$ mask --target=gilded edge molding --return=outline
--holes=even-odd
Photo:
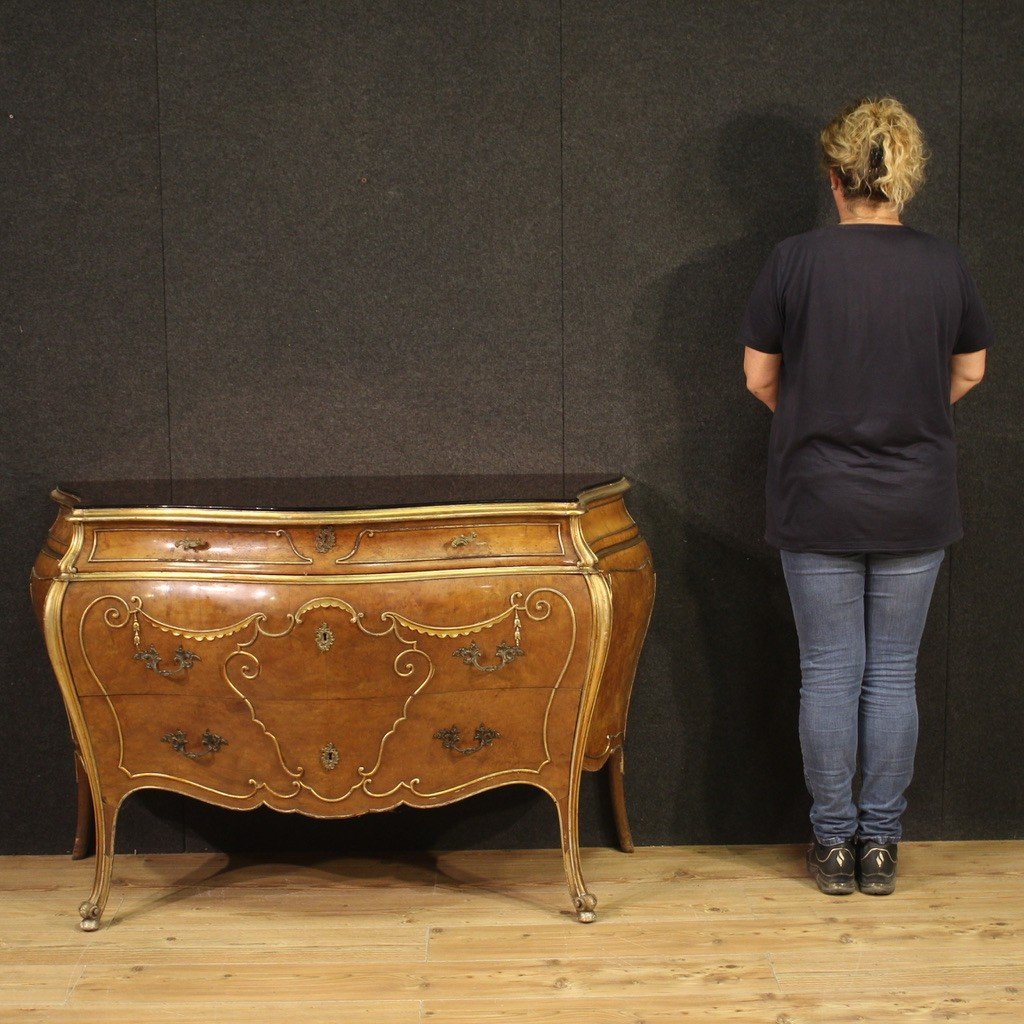
[[[85,530],[82,521],[71,521],[69,516],[69,523],[73,532],[66,551],[58,563],[59,577],[69,579],[77,578],[78,570],[75,564],[84,544]]]
[[[84,768],[93,806],[96,850],[96,871],[90,898],[79,906],[83,930],[95,930],[107,898],[113,862],[113,849],[117,815],[123,796],[111,807],[104,807],[98,766],[89,731],[73,681],[61,621],[64,595],[69,583],[62,581],[53,581],[47,590],[43,609],[44,637],[51,663],[63,698],[73,737]],[[68,550],[74,549],[74,542]]]
[[[580,559],[579,566],[586,571],[596,572],[599,559],[583,534],[582,521],[578,518],[574,518],[569,521],[570,532],[574,547]]]
[[[80,506],[68,507],[67,520],[74,522],[118,522],[128,520],[150,523],[167,521],[235,525],[249,525],[287,523],[296,526],[311,526],[382,522],[401,520],[435,520],[440,516],[455,518],[476,517],[489,519],[511,515],[538,516],[583,516],[585,509],[573,502],[509,502],[499,503],[401,507],[355,510],[284,511],[264,509],[201,508],[188,506],[118,507],[96,507]]]
[[[482,566],[448,567],[431,570],[414,570],[398,569],[388,572],[341,574],[337,573],[300,575],[258,572],[225,571],[215,566],[203,571],[184,571],[169,567],[165,569],[122,571],[90,571],[79,573],[77,569],[59,573],[55,578],[64,580],[119,581],[137,582],[147,580],[207,580],[235,582],[258,582],[326,585],[342,583],[353,584],[387,582],[400,578],[404,580],[459,579],[470,576],[579,575],[583,573],[605,571],[579,562],[571,564],[511,566]]]
[[[583,698],[580,703],[570,761],[568,794],[564,803],[556,801],[559,811],[562,840],[563,863],[579,920],[584,923],[594,921],[596,900],[587,890],[583,879],[579,856],[579,797],[582,773],[584,768],[589,729],[604,674],[611,637],[612,617],[612,591],[609,581],[601,574],[585,576],[590,593],[593,636],[589,648],[589,661],[584,683]]]
[[[515,599],[523,596],[519,590],[509,596],[510,608],[474,623],[443,626],[421,623],[391,611],[381,613],[381,618],[391,623],[384,631],[373,631],[362,625],[363,614],[341,598],[324,597],[311,599],[287,615],[288,625],[278,633],[263,628],[267,615],[257,611],[228,626],[199,629],[180,627],[158,620],[143,610],[141,597],[134,595],[126,601],[121,595],[107,594],[92,599],[79,618],[78,637],[83,660],[113,716],[119,743],[118,769],[130,779],[153,778],[162,779],[228,799],[249,800],[262,790],[278,800],[293,800],[303,789],[325,804],[340,803],[358,790],[375,799],[387,799],[403,788],[419,798],[442,797],[505,775],[540,774],[551,761],[548,731],[551,707],[575,651],[578,630],[575,609],[566,594],[552,587],[539,587],[530,592],[520,605]],[[399,623],[410,630],[438,637],[457,637],[489,628],[521,610],[531,621],[544,621],[551,613],[551,604],[535,595],[549,592],[561,598],[569,611],[572,626],[566,658],[551,689],[542,725],[544,760],[535,768],[518,767],[490,773],[446,789],[426,793],[416,787],[421,781],[417,776],[400,782],[385,792],[372,792],[370,786],[383,761],[385,744],[407,718],[411,701],[424,690],[435,672],[428,654],[398,632]],[[230,793],[179,776],[156,772],[133,772],[124,765],[124,736],[116,707],[94,668],[86,650],[84,627],[90,611],[101,601],[113,601],[123,606],[123,613],[114,605],[103,610],[102,619],[109,628],[122,628],[139,615],[164,632],[198,641],[220,639],[254,626],[252,636],[236,645],[221,664],[221,675],[228,687],[247,705],[251,719],[272,742],[281,768],[294,779],[291,792],[276,791],[268,783],[249,778],[247,793]],[[308,611],[331,606],[350,613],[351,621],[367,635],[382,637],[392,633],[405,647],[394,656],[395,673],[401,677],[411,674],[411,668],[403,672],[398,664],[401,658],[417,653],[426,659],[430,670],[405,701],[400,715],[381,738],[376,763],[368,770],[359,765],[360,780],[339,797],[326,797],[301,779],[306,769],[300,766],[293,770],[285,762],[278,739],[257,716],[249,697],[232,682],[227,665],[238,655],[251,659],[248,672],[243,666],[241,673],[248,680],[259,674],[259,660],[249,649],[260,636],[275,638],[290,634]],[[76,693],[75,702],[83,731],[84,725]],[[535,614],[529,606],[532,600],[539,613]],[[94,758],[91,770],[97,771]]]
[[[623,476],[614,481],[581,491],[573,501],[494,502],[357,509],[296,511],[288,510],[199,508],[180,506],[118,507],[91,507],[84,505],[81,498],[58,487],[51,490],[51,498],[68,510],[67,517],[71,522],[135,519],[151,522],[163,520],[218,523],[270,523],[282,521],[297,525],[313,525],[410,519],[434,519],[439,515],[497,517],[511,514],[581,516],[590,508],[631,489],[631,480]]]

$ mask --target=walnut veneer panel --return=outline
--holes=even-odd
[[[107,899],[117,812],[127,795],[158,787],[238,810],[262,806],[320,817],[345,817],[407,805],[436,807],[497,786],[523,782],[547,791],[557,806],[567,881],[580,921],[594,920],[596,900],[583,883],[579,862],[578,799],[581,772],[607,766],[621,845],[632,850],[623,797],[623,751],[630,690],[653,605],[655,579],[649,548],[623,502],[629,483],[624,478],[581,491],[575,500],[352,510],[287,511],[178,508],[89,507],[58,489],[59,513],[32,572],[31,591],[71,722],[81,789],[76,855],[84,855],[94,825],[98,866],[93,894],[81,907],[83,929],[95,929]]]
[[[283,528],[253,528],[242,533],[230,527],[205,524],[198,530],[191,524],[168,528],[155,528],[132,522],[91,530],[86,547],[74,564],[80,571],[105,570],[130,566],[257,569],[321,573],[375,571],[413,567],[430,568],[455,562],[471,564],[546,564],[554,560],[562,564],[573,564],[577,558],[561,522],[553,520],[537,522],[495,521],[467,516],[442,523],[395,522],[369,527],[361,523]]]

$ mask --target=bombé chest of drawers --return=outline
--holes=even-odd
[[[32,571],[30,590],[70,723],[79,789],[79,820],[73,856],[85,856],[95,840],[96,882],[80,909],[84,930],[97,928],[109,893],[117,811],[130,793],[154,786],[234,809],[270,808],[321,817],[345,817],[407,805],[433,807],[506,784],[530,784],[547,793],[556,804],[568,889],[580,922],[594,920],[596,900],[582,881],[578,833],[580,773],[606,768],[621,847],[632,850],[623,796],[624,748],[630,690],[653,606],[655,582],[650,550],[624,503],[630,482],[621,477],[581,488],[571,500],[509,500],[377,507],[273,508],[103,503],[57,488],[58,513]]]

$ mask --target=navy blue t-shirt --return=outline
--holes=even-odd
[[[906,552],[942,547],[963,536],[956,479],[956,450],[950,393],[950,356],[992,346],[994,330],[957,245],[905,225],[853,223],[830,225],[787,238],[776,245],[756,281],[738,335],[739,344],[782,356],[778,398],[771,425],[766,483],[766,542],[793,551],[848,552]]]

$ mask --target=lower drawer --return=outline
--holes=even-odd
[[[565,762],[570,751],[581,691],[556,687],[415,694],[404,699],[246,700],[133,695],[82,698],[82,706],[102,777],[116,789],[176,783],[196,788],[196,796],[247,801],[256,795],[285,808],[292,799],[308,810],[309,800],[323,801],[322,815],[346,814],[379,800],[392,805],[408,794],[423,797],[445,796],[494,777],[515,773],[538,774],[554,762]]]
[[[497,690],[467,694],[445,693],[429,695],[411,704],[405,719],[396,726],[393,737],[384,745],[380,766],[365,787],[369,797],[385,797],[404,792],[421,797],[454,798],[461,789],[510,774],[538,775],[551,765],[567,766],[581,695],[579,690],[551,689]]]
[[[102,781],[113,790],[180,783],[195,787],[199,796],[247,799],[265,785],[278,789],[293,788],[294,769],[286,763],[277,741],[254,716],[249,706],[241,699],[204,700],[181,696],[174,698],[117,694],[106,697],[88,696],[80,700]]]

